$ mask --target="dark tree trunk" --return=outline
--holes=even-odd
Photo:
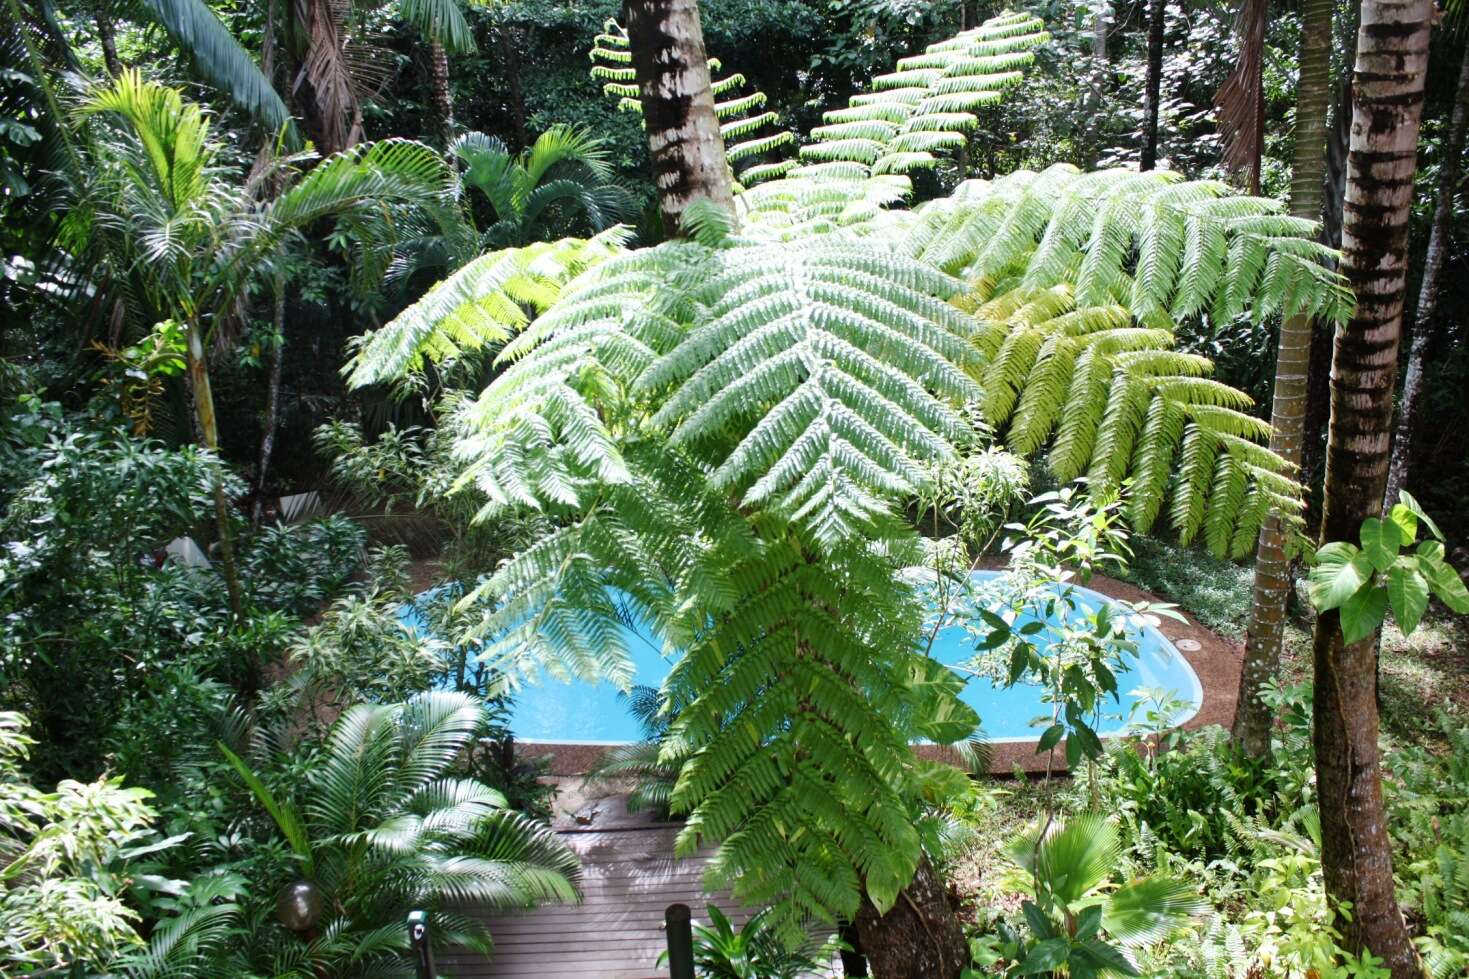
[[[708,199],[734,213],[733,190],[723,142],[715,110],[697,0],[625,0],[624,13],[634,67],[637,73],[644,119],[665,232],[671,236],[679,234],[684,210],[695,200]]]
[[[1355,69],[1355,92],[1343,226],[1343,269],[1358,297],[1354,318],[1335,338],[1322,531],[1322,541],[1354,540],[1364,519],[1379,515],[1386,481],[1394,391],[1405,294],[1408,232],[1433,7],[1430,0],[1363,0]],[[1395,979],[1421,979],[1423,973],[1395,898],[1391,849],[1381,791],[1376,680],[1377,635],[1349,645],[1344,640],[1336,610],[1319,615],[1314,632],[1314,741],[1322,832],[1322,862],[1328,897],[1336,904],[1350,901],[1351,911],[1337,922],[1349,950],[1367,949],[1383,960]]]
[[[1410,334],[1409,354],[1405,371],[1384,501],[1385,510],[1396,502],[1408,479],[1412,458],[1413,425],[1423,385],[1424,363],[1432,340],[1445,256],[1452,233],[1453,203],[1463,163],[1466,127],[1469,123],[1469,46],[1465,48],[1448,132],[1445,138],[1434,212],[1425,258],[1419,294]]]
[[[956,979],[969,964],[968,947],[960,921],[950,904],[941,879],[925,856],[921,861],[914,879],[900,894],[897,903],[884,915],[879,915],[875,907],[864,899],[855,922],[863,953],[876,979]]]
[[[450,76],[447,52],[442,42],[432,38],[429,42],[430,52],[433,108],[435,113],[436,133],[441,146],[447,149],[453,138],[454,125],[452,92],[450,88]]]
[[[105,66],[109,74],[115,78],[121,75],[123,68],[116,47],[116,31],[110,13],[108,0],[98,0],[95,14],[95,18],[99,41],[102,50]]]
[[[1272,514],[1262,526],[1258,540],[1252,607],[1232,735],[1249,754],[1258,757],[1269,753],[1272,714],[1259,697],[1264,682],[1277,677],[1291,580],[1290,563],[1286,555],[1285,527],[1277,514]],[[1333,0],[1304,0],[1296,137],[1292,163],[1291,214],[1317,221],[1322,211],[1326,132],[1326,110],[1329,99]],[[1313,328],[1306,317],[1293,317],[1282,324],[1279,338],[1273,399],[1271,448],[1294,465],[1301,462]]]
[[[1156,167],[1158,144],[1159,110],[1166,7],[1166,0],[1149,0],[1148,15],[1147,69],[1145,83],[1143,114],[1143,137],[1139,169],[1148,172]]]
[[[526,126],[527,109],[524,95],[518,46],[512,28],[505,24],[497,32],[498,43],[507,80],[510,112],[517,148],[523,148],[529,144]]]

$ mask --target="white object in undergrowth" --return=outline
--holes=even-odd
[[[314,491],[280,497],[280,515],[283,520],[293,522],[305,519],[315,515],[321,509],[321,501],[320,494]]]
[[[210,567],[211,563],[208,557],[195,541],[190,537],[180,537],[169,542],[165,548],[165,552],[172,558],[180,564],[191,567]]]

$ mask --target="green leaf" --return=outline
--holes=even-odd
[[[1469,614],[1469,592],[1458,572],[1442,560],[1442,546],[1438,544],[1436,552],[1430,551],[1434,556],[1424,556],[1424,548],[1420,548],[1417,561],[1420,572],[1427,581],[1433,593],[1456,614]]]
[[[1022,905],[1022,911],[1028,926],[1033,934],[1039,938],[1050,938],[1056,935],[1056,929],[1047,915],[1033,901],[1025,900]]]
[[[1416,628],[1426,610],[1429,598],[1429,583],[1417,570],[1416,560],[1402,559],[1395,563],[1387,574],[1387,589],[1393,613],[1399,628],[1405,636],[1411,634]]]
[[[234,102],[274,130],[290,123],[290,113],[284,102],[254,60],[204,0],[144,0],[144,4],[190,58],[198,71],[207,81],[229,93]]]
[[[1036,943],[1014,974],[1019,975],[1033,975],[1053,971],[1066,962],[1070,954],[1070,942],[1061,938],[1049,938]]]
[[[1380,627],[1387,609],[1389,597],[1386,589],[1374,586],[1361,589],[1342,605],[1340,611],[1341,627],[1345,641],[1350,644],[1366,639]]]
[[[1389,519],[1399,527],[1404,543],[1412,543],[1416,538],[1418,520],[1410,509],[1402,503],[1397,503],[1390,509]]]
[[[1373,572],[1372,562],[1351,543],[1338,541],[1326,544],[1317,551],[1315,564],[1309,574],[1308,589],[1312,603],[1320,611],[1341,607],[1369,580]]]
[[[1065,734],[1065,726],[1061,724],[1054,724],[1044,731],[1038,743],[1037,753],[1042,753],[1048,751],[1056,745]]]
[[[1103,912],[1103,926],[1110,935],[1124,945],[1135,946],[1160,940],[1184,924],[1191,916],[1202,913],[1207,905],[1190,884],[1163,875],[1156,875],[1126,883],[1112,894]]]
[[[1427,527],[1434,537],[1441,541],[1445,539],[1439,528],[1427,514],[1413,496],[1404,490],[1400,492],[1400,505],[1404,506],[1420,521]]]
[[[1090,906],[1082,910],[1078,916],[1074,939],[1078,941],[1083,941],[1094,937],[1100,928],[1102,919],[1102,908],[1100,904]]]
[[[265,784],[246,763],[221,742],[216,742],[217,747],[278,825],[293,851],[302,862],[302,870],[309,879],[314,873],[313,855],[306,828],[292,805],[278,802]]]
[[[1397,523],[1373,517],[1364,521],[1360,530],[1363,551],[1377,571],[1384,572],[1388,570],[1396,559],[1402,543],[1401,531]]]

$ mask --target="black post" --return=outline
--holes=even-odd
[[[425,911],[416,910],[409,913],[407,920],[411,952],[415,962],[417,979],[437,979],[431,948],[431,938],[428,917]]]
[[[683,904],[672,904],[666,909],[665,920],[668,960],[671,979],[694,979],[694,969],[691,924],[691,913],[689,907]]]

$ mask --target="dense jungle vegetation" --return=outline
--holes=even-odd
[[[970,979],[982,976],[1445,977],[1469,975],[1469,307],[1469,10],[1422,0],[1056,0],[1007,8],[981,0],[0,0],[0,976],[356,978],[417,975],[405,918],[424,910],[435,949],[495,959],[495,935],[474,912],[579,902],[585,885],[557,793],[598,784],[679,827],[677,856],[708,855],[704,879],[754,913],[745,925],[711,907],[694,939],[700,976]],[[647,733],[569,780],[511,732],[525,683],[615,682]],[[1179,726],[1194,706],[1173,689],[1119,690],[1145,620],[1209,629],[1221,724]],[[1032,685],[1045,711],[1012,772],[962,692],[973,681]],[[638,685],[626,639],[629,617],[646,624],[670,662],[660,686]],[[956,670],[929,655],[941,628],[966,629],[974,655]],[[1080,588],[1109,578],[1153,596],[1094,607]]]

